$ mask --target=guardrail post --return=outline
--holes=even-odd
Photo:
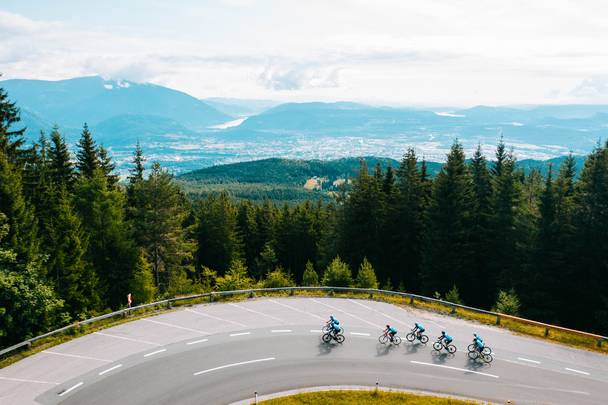
[[[409,304],[412,305],[414,304],[414,297],[412,296],[411,295]]]
[[[549,329],[547,326],[545,329],[544,336],[547,337],[549,336]]]
[[[500,325],[501,321],[501,319],[500,315],[497,315],[496,318],[496,325]]]
[[[600,348],[602,347],[603,339],[599,339],[597,343],[597,347]]]
[[[258,391],[254,392],[254,404],[258,405],[256,404],[258,404],[258,392],[256,392]]]
[[[255,291],[254,293],[253,291],[249,293],[249,298],[255,298],[256,296]]]
[[[172,304],[171,300],[168,300],[167,303],[167,309],[171,309],[172,308]]]
[[[294,289],[290,289],[289,295],[292,296],[296,295],[295,294],[295,290]]]
[[[209,295],[209,302],[213,302],[214,300],[214,294],[212,291]]]
[[[452,305],[451,308],[451,313],[452,315],[456,314],[456,306]]]

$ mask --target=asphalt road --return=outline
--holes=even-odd
[[[502,329],[479,325],[458,319],[372,301],[323,298],[297,298],[251,300],[232,304],[202,305],[122,325],[69,342],[0,370],[0,403],[15,404],[38,402],[46,404],[227,404],[251,398],[256,391],[261,395],[305,387],[336,385],[354,385],[392,387],[444,393],[502,403],[510,400],[517,404],[605,404],[608,397],[608,358],[602,355],[551,344],[541,340],[514,335]],[[403,337],[417,320],[425,325],[431,340],[427,346],[405,342],[397,347],[380,345],[377,340],[383,326],[389,323],[397,327]],[[480,334],[493,349],[495,360],[490,365],[469,361],[465,352],[474,332]],[[330,313],[340,319],[345,329],[346,340],[343,345],[321,343],[319,330]],[[435,354],[430,345],[443,329],[453,336],[459,351],[455,355]]]

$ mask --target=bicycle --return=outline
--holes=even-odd
[[[456,346],[452,344],[447,344],[443,341],[443,337],[441,335],[433,345],[433,349],[438,352],[439,352],[443,349],[447,350],[450,354],[454,354],[457,350]]]
[[[406,335],[406,339],[410,342],[414,342],[417,338],[421,343],[425,344],[428,342],[429,338],[428,336],[420,333],[414,333],[414,332],[416,328],[413,328],[411,332]]]
[[[322,337],[322,341],[325,343],[329,343],[333,340],[334,340],[338,343],[342,344],[345,340],[345,336],[343,334],[343,329],[341,328],[339,332],[328,331],[323,334]]]
[[[379,336],[379,339],[378,339],[381,344],[385,344],[389,342],[390,342],[397,346],[400,345],[401,341],[402,341],[400,337],[396,335],[393,337],[392,342],[387,332],[384,332],[383,334]]]
[[[477,347],[475,343],[471,343],[467,348],[469,352],[473,351],[477,351]],[[490,347],[486,346],[484,346],[484,348],[482,352],[485,354],[492,354],[492,350]]]
[[[468,357],[472,360],[482,359],[483,361],[487,363],[491,363],[493,361],[493,357],[490,353],[486,353],[485,350],[481,350],[483,351],[481,352],[476,349],[468,352]]]

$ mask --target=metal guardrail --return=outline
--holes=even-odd
[[[548,337],[551,330],[565,332],[597,340],[597,346],[601,347],[604,342],[608,342],[608,337],[535,321],[518,317],[475,308],[438,299],[408,293],[376,289],[367,289],[344,287],[279,287],[277,288],[264,288],[228,291],[217,291],[201,294],[173,298],[123,309],[74,323],[16,344],[0,351],[0,358],[25,347],[30,347],[32,343],[41,339],[63,333],[79,327],[106,319],[121,316],[125,316],[136,310],[165,306],[169,308],[177,302],[203,298],[208,298],[211,302],[220,297],[239,295],[254,295],[255,293],[284,292],[308,291],[329,293],[336,292],[355,293],[373,295],[385,295],[409,299],[411,305],[416,300],[433,303],[451,308],[451,313],[456,314],[458,308],[479,314],[489,315],[496,318],[496,325],[500,325],[502,319],[507,319],[545,328],[544,336]]]

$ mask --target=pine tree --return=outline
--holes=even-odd
[[[98,169],[100,163],[98,153],[97,146],[87,125],[85,122],[78,145],[78,151],[76,155],[76,167],[80,176],[88,178],[93,177],[94,172]]]
[[[57,126],[55,126],[52,131],[51,136],[51,144],[49,150],[50,166],[51,178],[54,185],[59,188],[65,187],[68,190],[72,190],[75,179],[75,174],[69,151],[64,139],[61,135]]]
[[[325,270],[323,277],[323,285],[327,286],[338,287],[348,287],[352,286],[353,282],[352,277],[352,273],[348,265],[341,260],[338,255],[328,266]]]
[[[107,149],[100,145],[98,149],[99,163],[99,167],[106,179],[109,188],[111,189],[115,188],[119,181],[119,177],[114,173],[116,166],[112,159],[108,153]]]
[[[48,276],[54,280],[55,288],[61,298],[65,301],[66,307],[72,315],[79,319],[100,308],[100,299],[98,294],[97,277],[91,265],[87,262],[85,257],[88,241],[80,220],[76,214],[67,191],[63,189],[56,193],[53,205],[50,210],[52,215],[48,220],[46,224],[50,240],[46,246],[49,259],[47,266],[49,270]]]
[[[24,136],[25,128],[16,128],[20,121],[20,113],[15,103],[10,101],[8,95],[3,88],[0,88],[0,150],[12,164],[16,164],[19,168],[22,164],[25,151],[22,148],[25,142]]]
[[[8,158],[4,152],[0,150],[0,211],[8,217],[9,230],[6,239],[7,246],[17,254],[19,261],[25,262],[33,260],[37,255],[39,251],[39,245],[37,229],[37,222],[32,209],[28,206],[24,197],[21,174],[22,172]]]
[[[133,167],[134,168],[130,169],[129,183],[132,184],[139,181],[143,181],[144,177],[144,170],[145,172],[144,164],[146,159],[143,153],[143,149],[142,149],[139,141],[137,141],[136,148],[133,155]]]
[[[124,298],[129,291],[129,284],[137,259],[137,251],[132,239],[130,230],[125,221],[125,204],[124,195],[119,191],[109,188],[106,178],[100,169],[96,169],[91,178],[81,177],[75,185],[75,205],[82,219],[84,228],[89,238],[89,242],[86,257],[96,272],[99,281],[98,288],[106,303],[116,309],[124,302]]]
[[[462,285],[468,282],[472,261],[472,253],[469,248],[472,212],[474,208],[472,193],[472,181],[465,160],[464,152],[461,144],[455,141],[448,155],[446,163],[436,178],[433,187],[433,192],[429,208],[429,227],[425,252],[425,263],[423,275],[424,292],[431,293],[435,291],[446,292],[455,284]],[[473,280],[478,284],[482,280]]]
[[[378,282],[373,268],[370,262],[365,258],[364,258],[359,268],[356,279],[356,286],[359,288],[374,289],[378,289]]]
[[[306,264],[304,273],[303,274],[302,285],[305,286],[318,286],[319,284],[319,277],[316,271],[315,270],[312,262],[308,261]]]
[[[154,283],[154,278],[152,272],[152,268],[150,264],[147,260],[143,251],[140,251],[137,260],[136,266],[130,281],[130,291],[133,300],[136,305],[152,302],[157,292]]]

